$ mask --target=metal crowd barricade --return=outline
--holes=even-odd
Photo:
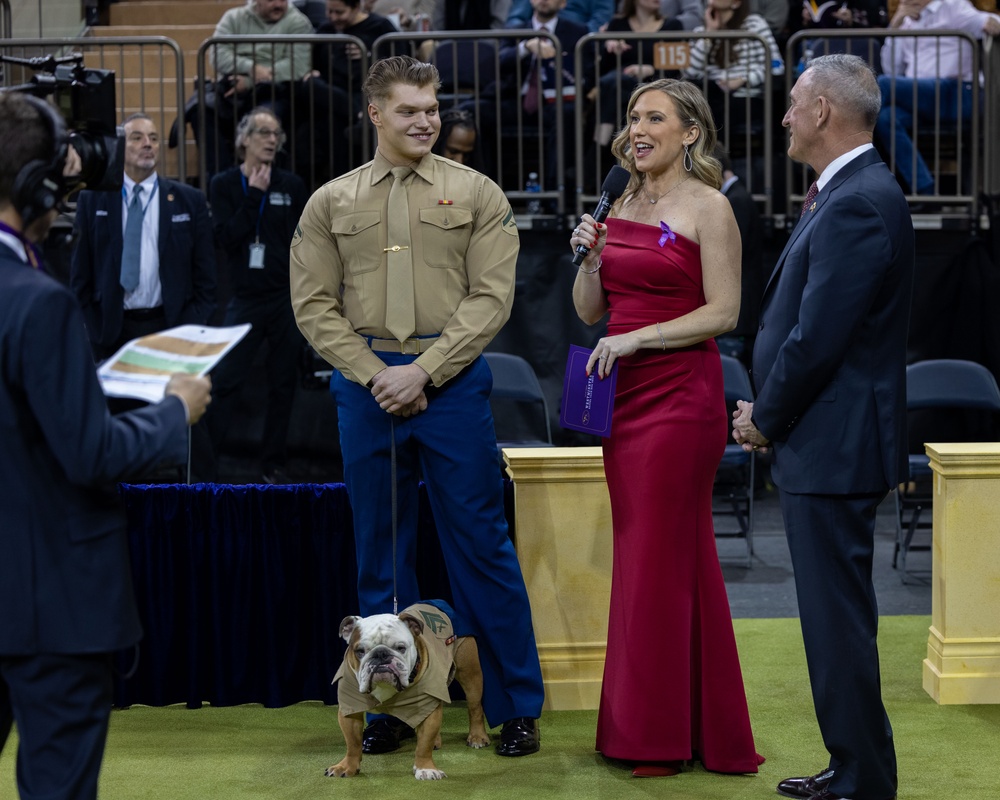
[[[727,93],[725,97],[722,118],[717,121],[719,143],[727,152],[748,189],[768,217],[773,211],[773,147],[774,85],[771,66],[767,71],[759,96],[737,97]],[[602,61],[601,71],[608,75],[611,68],[621,71],[621,58],[606,52],[607,41],[623,39],[633,45],[649,42],[649,47],[643,47],[639,64],[653,69],[645,81],[668,77],[681,78],[689,64],[688,55],[690,43],[698,39],[725,40],[755,40],[765,49],[770,64],[770,44],[761,36],[738,31],[702,32],[670,31],[645,33],[595,33],[582,38],[576,48],[576,74],[580,76],[583,64],[589,60]],[[577,163],[577,213],[591,209],[600,195],[600,187],[606,172],[614,162],[606,145],[592,141],[600,135],[600,118],[595,115],[595,126],[587,126],[586,110],[578,104],[576,109]],[[611,136],[615,135],[627,124],[624,118],[631,93],[619,83],[612,88],[617,117]],[[602,86],[599,80],[592,94],[595,109],[600,109],[602,102]],[[710,81],[704,77],[693,80],[706,94]],[[749,124],[737,124],[735,120],[740,105]],[[752,101],[760,99],[760,114],[752,112]]]
[[[235,162],[235,133],[238,122],[247,111],[259,105],[272,106],[285,125],[287,164],[281,164],[302,177],[310,192],[331,178],[369,159],[371,148],[366,115],[358,113],[360,99],[354,91],[343,91],[323,81],[298,79],[276,84],[253,84],[242,97],[228,91],[229,87],[215,71],[216,55],[225,48],[248,47],[252,59],[260,52],[270,56],[264,61],[273,62],[275,49],[288,49],[291,75],[297,75],[318,66],[312,63],[314,45],[355,44],[362,53],[356,64],[348,58],[348,81],[360,80],[368,72],[369,56],[364,42],[356,37],[338,34],[318,35],[229,36],[210,37],[200,45],[197,55],[197,76],[192,106],[192,123],[199,149],[199,174],[205,177],[202,184],[207,192],[210,177]],[[328,48],[326,59],[333,59]]]
[[[477,142],[487,142],[485,172],[503,188],[519,216],[519,226],[523,228],[549,228],[557,226],[566,212],[564,93],[575,88],[563,82],[563,57],[557,38],[547,32],[513,29],[504,30],[408,32],[387,34],[375,41],[372,50],[373,60],[393,55],[413,53],[438,66],[443,84],[439,93],[442,111],[452,104],[467,110],[476,122]],[[524,87],[530,75],[517,58],[512,74],[501,74],[499,55],[501,48],[541,36],[555,42],[555,81],[549,102],[552,114],[538,113],[532,123],[522,107],[519,87]],[[540,176],[541,192],[530,192],[526,185],[527,177],[532,171]],[[542,210],[528,213],[533,200],[542,204]],[[544,100],[541,78],[538,74],[538,96]],[[505,83],[508,88],[507,95],[500,90]]]
[[[49,55],[62,56],[73,53],[82,53],[86,68],[114,71],[115,76],[117,119],[110,123],[120,125],[131,113],[144,112],[152,118],[163,139],[184,104],[184,73],[183,56],[178,43],[166,37],[93,37],[38,39],[0,39],[0,51],[6,56],[26,59]],[[184,148],[170,150],[164,147],[161,151],[160,173],[185,182],[187,174]],[[37,72],[27,66],[4,64],[2,84],[5,88],[30,82]]]
[[[934,121],[928,124],[915,117],[907,133],[915,146],[909,166],[912,175],[916,170],[916,153],[921,153],[934,179],[934,191],[930,194],[917,194],[914,187],[903,187],[910,202],[933,204],[933,209],[926,207],[914,212],[914,223],[919,227],[964,227],[977,222],[983,181],[982,163],[984,150],[992,151],[993,146],[982,125],[996,101],[992,80],[987,79],[984,85],[974,78],[968,118],[962,114],[966,107],[962,92],[958,93],[956,121],[942,122],[940,84],[935,93]],[[788,92],[808,58],[821,56],[831,52],[849,52],[866,59],[881,74],[881,42],[892,48],[894,38],[934,38],[939,40],[935,61],[940,60],[940,40],[953,37],[965,40],[961,46],[970,48],[973,77],[981,74],[981,43],[967,33],[955,30],[911,31],[869,28],[860,30],[818,29],[797,32],[789,38],[786,48],[786,62],[799,62],[799,68],[788,72],[786,81]],[[797,211],[812,179],[806,169],[790,169],[786,176],[788,220],[797,219]],[[890,169],[896,172],[900,165],[895,146],[896,119],[894,114],[890,126],[889,142],[882,141],[876,132],[875,142]],[[888,102],[883,107],[894,105],[897,95],[896,81],[891,79]],[[917,107],[917,90],[914,84],[910,106]]]
[[[9,0],[0,0],[0,39],[7,39],[13,35],[12,18],[11,9]]]
[[[985,195],[993,201],[1000,197],[1000,151],[995,140],[996,131],[1000,131],[1000,58],[1000,47],[994,37],[986,37],[982,46],[982,62],[985,78],[983,120],[984,141],[983,158],[983,187]],[[994,136],[984,134],[993,130]]]

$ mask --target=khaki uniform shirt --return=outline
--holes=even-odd
[[[401,611],[400,617],[411,616],[425,623],[421,636],[427,648],[427,663],[419,682],[390,697],[382,705],[372,694],[361,694],[355,672],[342,663],[332,682],[338,682],[338,703],[340,712],[346,716],[364,711],[374,710],[392,715],[415,728],[443,702],[450,703],[449,685],[455,674],[454,658],[455,636],[450,618],[435,606],[428,604],[415,604]]]
[[[513,213],[501,189],[481,173],[430,153],[413,166],[415,173],[407,179],[414,283],[416,335],[440,335],[433,345],[414,361],[428,373],[434,386],[440,386],[477,358],[507,320],[512,307],[519,240]],[[322,186],[309,200],[291,245],[290,275],[292,304],[299,328],[319,354],[348,378],[364,386],[387,365],[369,347],[365,337],[392,338],[385,327],[387,258],[387,209],[392,165],[377,152],[373,161]]]

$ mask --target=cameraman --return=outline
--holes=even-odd
[[[124,509],[118,497],[117,482],[170,460],[181,462],[186,454],[186,426],[200,419],[210,399],[210,381],[180,374],[170,379],[162,402],[115,418],[109,414],[83,331],[83,317],[70,290],[43,272],[35,245],[44,238],[57,213],[54,207],[65,193],[70,156],[61,119],[45,102],[23,94],[0,93],[0,139],[5,145],[0,164],[0,466],[0,750],[15,720],[18,728],[17,780],[21,797],[95,799],[112,701],[111,652],[135,645],[142,635],[131,584]]]

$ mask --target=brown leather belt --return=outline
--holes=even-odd
[[[402,342],[395,339],[385,339],[373,337],[368,337],[368,344],[374,352],[387,352],[411,355],[418,355],[428,350],[437,340],[438,334],[429,336],[408,338]]]

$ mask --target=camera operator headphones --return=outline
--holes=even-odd
[[[14,180],[11,192],[11,203],[21,216],[25,228],[50,211],[63,199],[66,191],[66,183],[63,173],[69,145],[69,138],[64,121],[58,112],[47,102],[32,95],[26,94],[22,97],[36,109],[48,128],[53,141],[54,152],[50,162],[39,159],[30,161],[19,172]]]

